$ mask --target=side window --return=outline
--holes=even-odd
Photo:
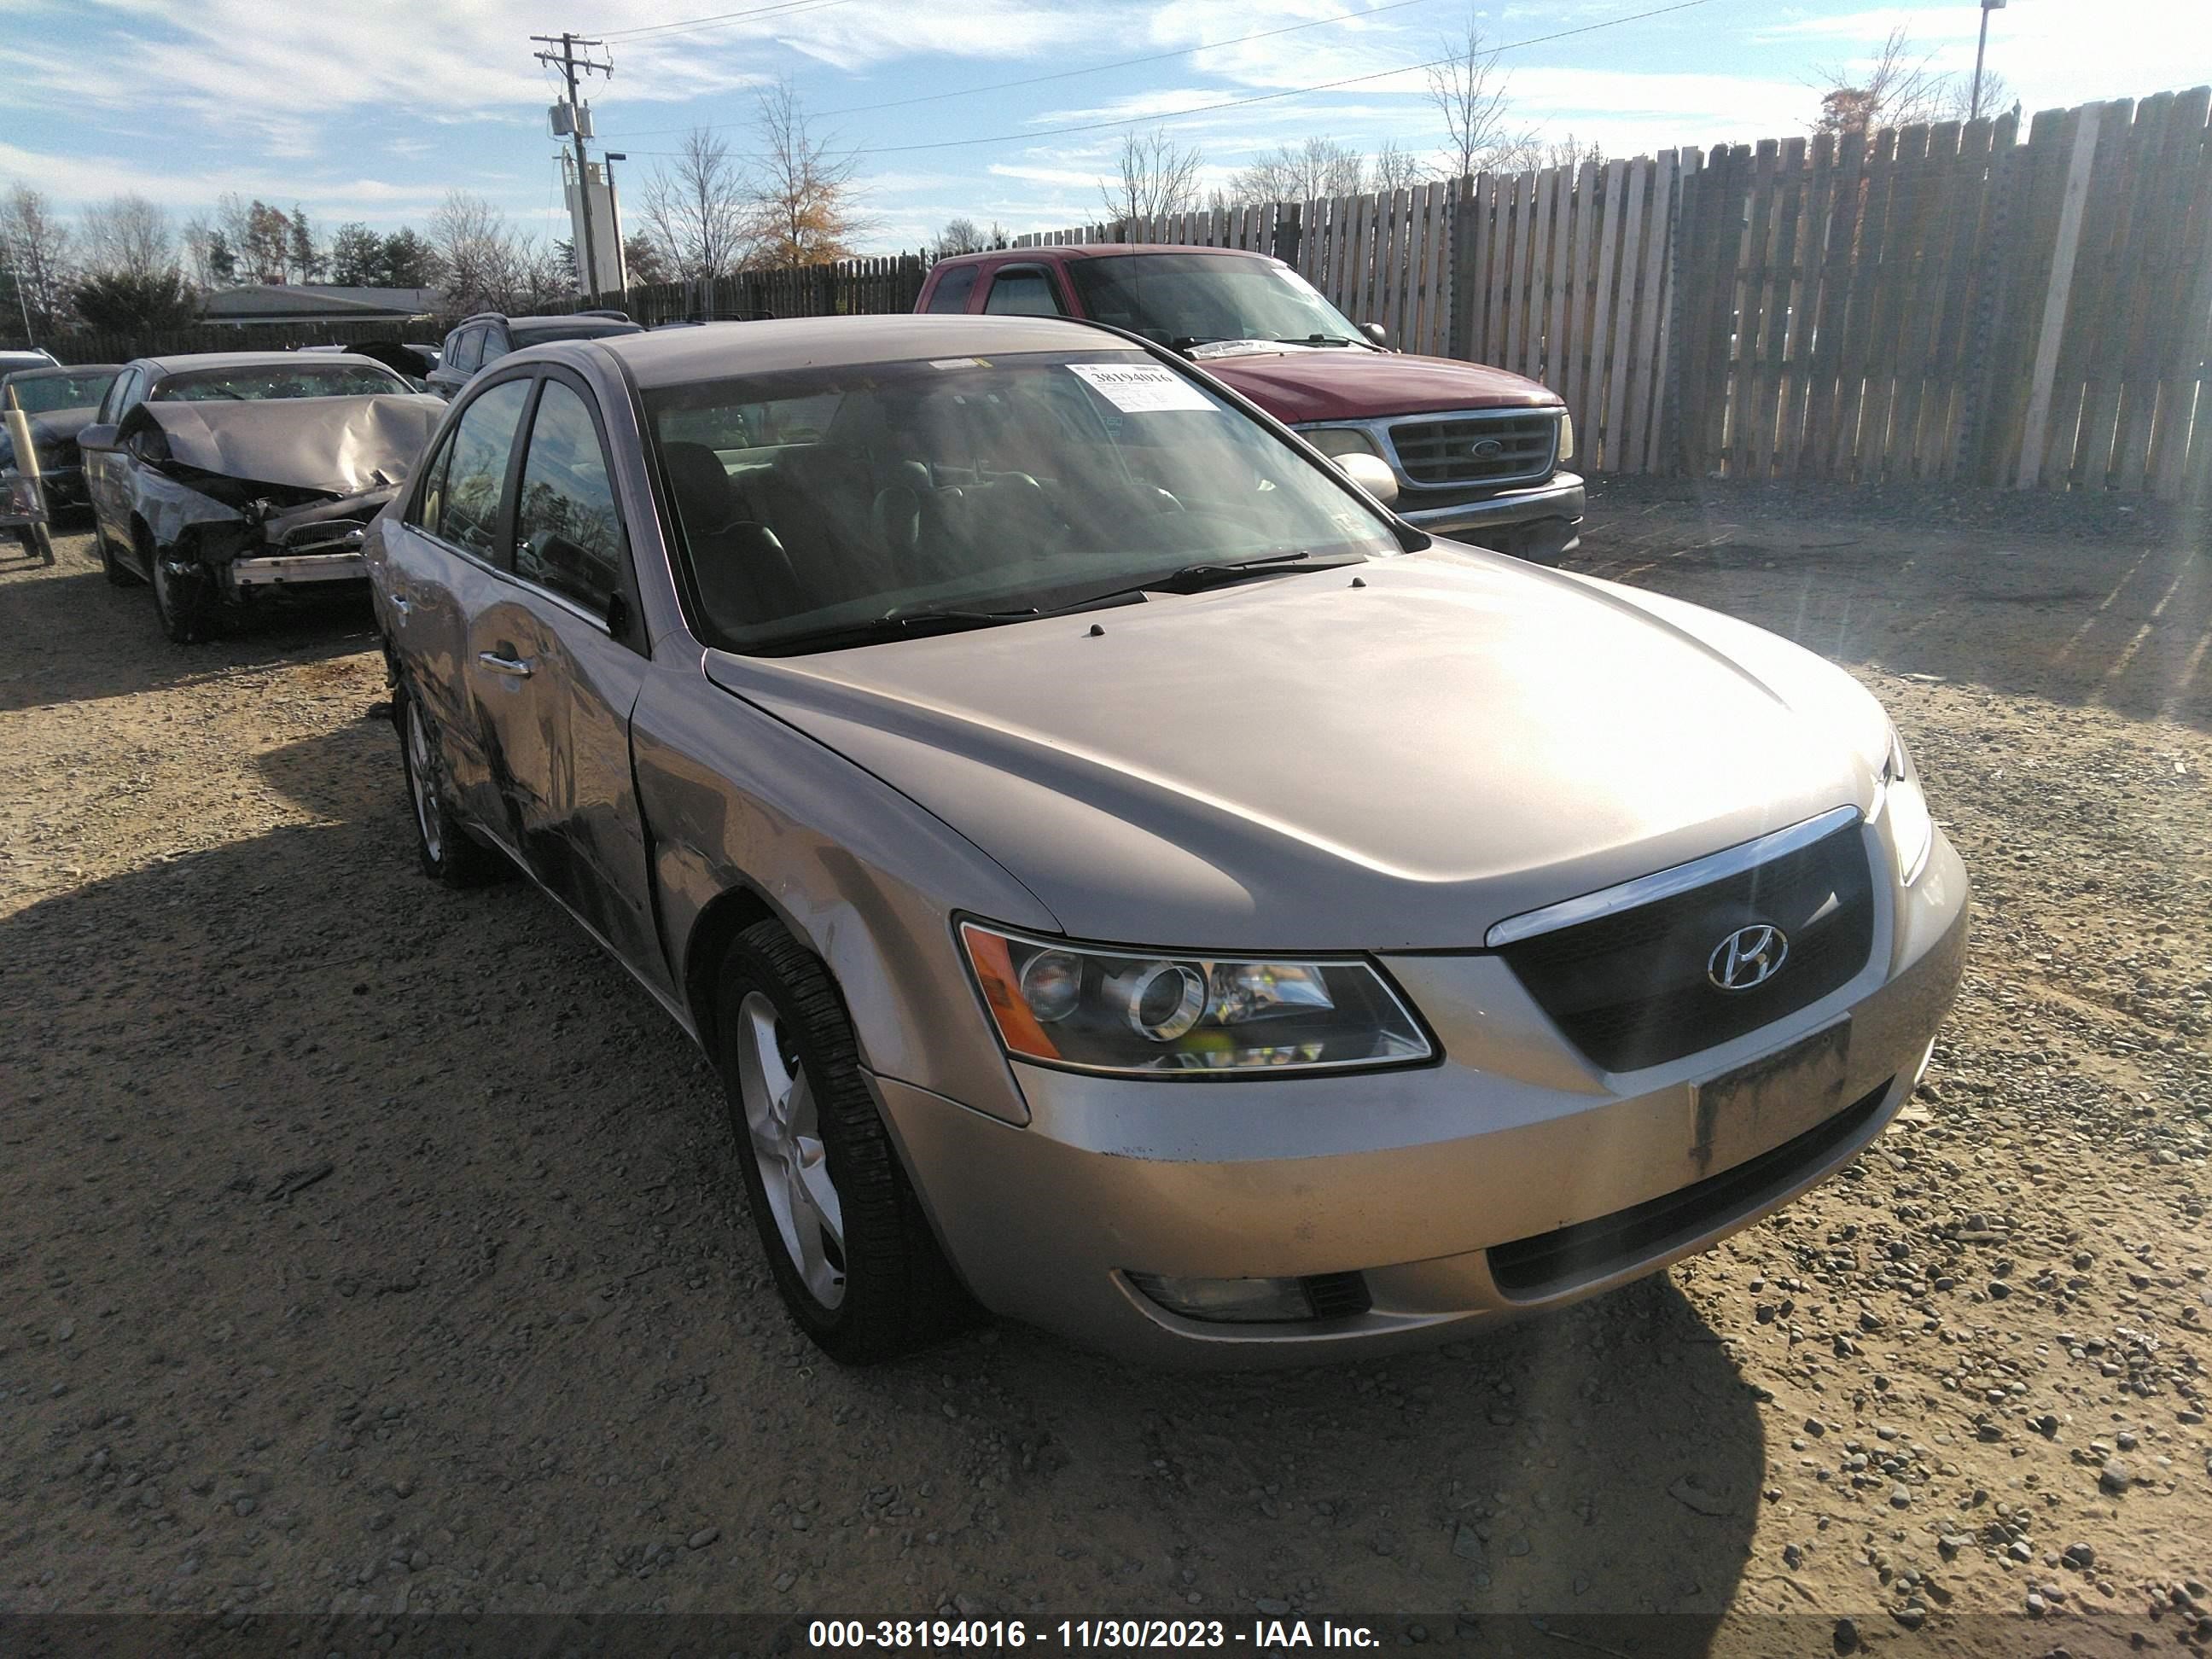
[[[971,265],[954,268],[946,272],[933,292],[927,310],[931,313],[963,313],[966,310],[977,278],[978,268]]]
[[[1061,313],[1047,273],[1035,267],[1002,269],[995,277],[986,304],[988,313],[1055,316]]]
[[[419,471],[423,482],[416,507],[404,515],[405,523],[434,532],[442,514],[445,473],[453,448],[453,434],[449,431]]]
[[[143,401],[149,374],[145,369],[132,368],[119,379],[112,391],[107,422],[117,422],[135,406]]]
[[[480,364],[483,331],[480,327],[471,326],[455,331],[441,359],[445,366],[462,374],[473,373]]]
[[[504,328],[496,324],[484,325],[480,331],[483,342],[482,363],[487,365],[514,349]]]
[[[624,553],[621,526],[604,455],[592,415],[582,397],[560,380],[547,380],[538,407],[526,453],[516,511],[515,573],[576,601],[598,616],[605,617],[611,599],[622,590]]]
[[[454,545],[489,560],[493,556],[495,532],[509,460],[531,382],[520,379],[489,388],[467,406],[455,428],[444,476],[440,483],[436,517],[432,517],[426,504],[423,526]]]

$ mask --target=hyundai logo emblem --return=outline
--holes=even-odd
[[[1486,438],[1474,444],[1470,452],[1475,457],[1486,459],[1495,459],[1504,453],[1505,446],[1502,441],[1493,438]]]
[[[1769,981],[1782,968],[1788,953],[1788,939],[1780,928],[1766,924],[1754,924],[1737,929],[1721,940],[1709,957],[1708,976],[1713,985],[1725,992],[1745,992]]]

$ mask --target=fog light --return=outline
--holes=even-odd
[[[1192,1319],[1216,1322],[1287,1322],[1310,1320],[1316,1316],[1303,1280],[1297,1278],[1206,1279],[1165,1277],[1131,1272],[1127,1277],[1149,1298],[1168,1311]]]

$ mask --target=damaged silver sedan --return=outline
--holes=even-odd
[[[162,631],[179,644],[206,638],[225,611],[363,580],[361,540],[366,525],[404,483],[445,406],[380,363],[360,356],[264,352],[196,355],[136,361],[125,368],[79,441],[101,562],[112,583],[150,582]]]

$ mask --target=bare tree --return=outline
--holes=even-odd
[[[442,288],[449,308],[457,313],[486,309],[508,310],[516,296],[526,290],[532,262],[530,254],[501,212],[482,198],[457,189],[451,191],[429,220],[428,238],[442,274]]]
[[[1535,142],[1532,133],[1513,124],[1510,98],[1510,77],[1500,69],[1498,51],[1489,46],[1475,13],[1470,12],[1462,34],[1443,41],[1443,60],[1427,70],[1428,95],[1444,123],[1445,142],[1441,149],[1441,167],[1449,176],[1459,177],[1481,171],[1521,167]]]
[[[1940,120],[1966,118],[1972,98],[1971,76],[1941,73],[1931,69],[1931,55],[1917,52],[1905,25],[1893,27],[1874,58],[1861,64],[1833,64],[1820,71],[1814,86],[1820,94],[1820,113],[1814,125],[1815,131],[1871,134],[1876,131]],[[1981,106],[1984,113],[2002,105],[2008,92],[2000,77],[1984,73]]]
[[[122,194],[84,211],[81,223],[84,268],[94,275],[145,277],[178,265],[176,240],[165,211],[141,195]]]
[[[1312,137],[1297,147],[1286,143],[1257,157],[1231,178],[1226,197],[1234,202],[1304,202],[1323,198],[1360,194],[1366,187],[1367,163],[1361,153],[1326,137]]]
[[[1005,246],[1008,239],[1006,230],[994,221],[988,231],[981,228],[971,219],[960,216],[948,222],[932,245],[933,256],[939,258],[963,253],[980,252]]]
[[[852,179],[858,163],[857,155],[835,155],[830,138],[815,138],[792,82],[786,77],[760,94],[754,129],[760,151],[751,184],[753,257],[757,263],[772,267],[806,265],[851,256],[871,222],[859,210]]]
[[[1425,182],[1429,170],[1410,152],[1404,149],[1394,140],[1386,140],[1376,150],[1370,166],[1370,176],[1376,191],[1387,191],[1409,189]]]
[[[66,312],[74,237],[67,224],[55,216],[45,193],[18,181],[0,199],[0,271],[12,291],[7,295],[9,316],[0,317],[0,328],[27,317],[34,329],[46,333],[56,328]]]
[[[1115,180],[1098,179],[1098,188],[1109,220],[1121,221],[1188,211],[1197,204],[1197,176],[1203,164],[1202,152],[1196,147],[1181,148],[1164,128],[1157,128],[1148,134],[1127,133],[1122,140]]]
[[[1551,141],[1543,145],[1543,156],[1536,165],[1549,167],[1578,168],[1583,163],[1601,165],[1606,159],[1601,145],[1595,142],[1580,142],[1571,130],[1563,139]]]
[[[750,238],[751,201],[748,185],[725,142],[703,125],[689,131],[672,164],[655,171],[644,193],[646,233],[658,253],[660,264],[672,275],[685,280],[714,279],[732,273],[744,262]]]

